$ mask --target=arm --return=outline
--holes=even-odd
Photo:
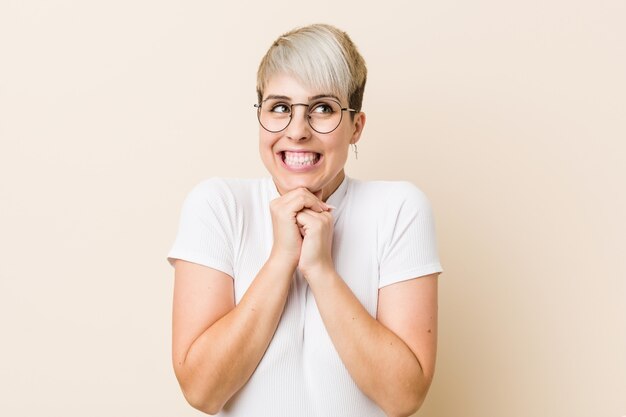
[[[234,299],[233,280],[229,275],[211,268],[177,259],[175,266],[175,281],[173,311],[173,362],[175,373],[186,398],[193,407],[210,414],[216,414],[223,406],[248,380],[261,359],[274,334],[285,304],[293,271],[288,262],[281,262],[271,256],[258,274],[239,304],[235,306]]]
[[[315,213],[309,210],[304,210],[296,217],[304,232],[299,268],[309,283],[328,333],[339,355],[351,376],[362,391],[375,402],[390,416],[408,416],[415,412],[423,402],[433,377],[436,351],[437,317],[437,273],[385,286],[379,290],[377,317],[373,319],[334,269],[331,251],[333,228],[332,216],[328,213]]]
[[[308,279],[326,328],[344,364],[360,389],[375,402],[390,416],[409,416],[421,406],[433,378],[436,354],[437,324],[437,274],[401,282],[380,289],[377,320],[369,315],[339,275],[334,271],[320,272],[320,276],[309,276]]]
[[[275,332],[286,301],[294,270],[298,262],[302,240],[295,218],[297,212],[305,207],[319,211],[327,210],[326,206],[312,195],[301,190],[296,190],[272,201],[270,208],[272,219],[274,240],[271,255],[243,296],[239,304],[235,305],[233,279],[229,275],[212,268],[180,260],[175,262],[175,278],[173,322],[173,363],[175,372],[187,400],[193,407],[210,414],[216,414],[230,398],[247,382],[259,363]]]

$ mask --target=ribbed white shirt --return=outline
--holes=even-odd
[[[335,268],[368,312],[375,318],[379,288],[401,281],[442,271],[437,252],[433,217],[429,201],[419,189],[409,182],[375,181],[361,181],[346,177],[336,191],[327,199],[327,203],[336,207],[332,212],[335,219],[332,251]],[[282,316],[273,338],[264,356],[246,385],[232,398],[218,415],[233,417],[364,417],[385,416],[384,412],[358,389],[338,355],[325,328],[312,293],[302,276],[296,271]],[[234,278],[235,302],[239,302],[269,255],[273,240],[272,223],[269,208],[270,201],[280,196],[270,177],[258,179],[207,179],[194,187],[184,201],[176,240],[168,255],[168,260],[181,259],[217,269]]]

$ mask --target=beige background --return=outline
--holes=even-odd
[[[410,179],[427,193],[435,209],[442,262],[438,372],[420,417],[619,417],[626,414],[626,220],[626,126],[626,3],[622,1],[390,1],[378,2],[321,0],[310,2],[249,1],[212,4],[207,1],[1,1],[0,10],[0,416],[199,416],[184,402],[170,368],[170,314],[173,271],[164,258],[174,239],[183,198],[196,183],[210,176],[254,177],[266,174],[256,152],[257,126],[253,109],[256,66],[274,37],[295,26],[322,21],[337,25],[350,33],[368,62],[370,76],[363,106],[369,118],[356,162],[350,157],[348,175],[366,179]]]

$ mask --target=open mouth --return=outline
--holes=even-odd
[[[321,159],[321,154],[314,152],[297,152],[283,151],[280,152],[283,162],[289,167],[293,168],[297,168],[310,167],[316,165]]]

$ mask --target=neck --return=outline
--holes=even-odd
[[[326,186],[321,189],[321,194],[315,193],[320,199],[325,202],[336,190],[343,181],[345,177],[345,173],[343,168],[334,179]]]

